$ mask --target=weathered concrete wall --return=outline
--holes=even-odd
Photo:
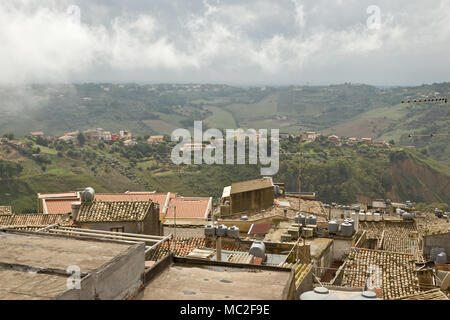
[[[143,277],[145,269],[145,245],[142,243],[132,247],[125,253],[117,257],[101,269],[95,273],[95,288],[97,297],[102,300],[121,299],[136,291],[143,282]]]
[[[111,231],[112,228],[124,228],[124,232],[127,233],[142,233],[143,227],[141,222],[100,222],[96,223],[80,223],[80,227],[84,229],[100,230],[105,231]]]
[[[347,239],[334,239],[334,243],[333,256],[334,261],[343,261],[350,252],[350,251],[352,247],[353,240],[351,239],[345,240]]]
[[[449,263],[450,249],[450,233],[445,234],[433,235],[428,236],[424,236],[423,242],[424,244],[423,250],[425,256],[430,256],[432,247],[433,248],[444,248],[447,255],[447,263]]]
[[[237,213],[252,210],[257,210],[267,208],[273,205],[274,201],[274,195],[273,187],[245,192],[230,195],[231,196],[231,213]]]
[[[143,284],[143,280],[145,267],[145,246],[142,242],[131,247],[124,253],[116,257],[96,271],[81,279],[81,289],[74,289],[68,290],[56,298],[58,300],[92,300],[96,299],[105,300],[115,300],[122,299],[133,293]]]

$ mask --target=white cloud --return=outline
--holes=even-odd
[[[450,5],[448,1],[399,1],[394,4],[386,0],[382,0],[377,4],[381,9],[382,24],[380,30],[369,30],[366,25],[368,1],[347,1],[299,0],[242,2],[238,1],[200,1],[192,9],[184,3],[167,8],[155,2],[153,7],[146,10],[145,5],[140,3],[125,12],[115,3],[109,4],[100,0],[80,3],[83,24],[78,25],[69,19],[66,12],[69,2],[20,0],[3,0],[0,4],[0,83],[14,82],[67,81],[75,80],[92,81],[103,79],[102,72],[111,81],[127,79],[132,82],[137,71],[141,73],[138,79],[150,82],[167,81],[182,81],[246,83],[265,82],[269,83],[304,82],[308,79],[323,83],[359,79],[371,83],[383,83],[385,76],[371,61],[397,66],[396,73],[389,76],[389,83],[443,81],[450,70],[443,53],[450,51]],[[411,68],[425,64],[427,68],[423,79],[411,79],[405,76]],[[346,71],[353,68],[355,61],[365,66],[360,74]],[[330,76],[326,68],[343,70],[339,75]],[[96,11],[101,20],[96,21]]]

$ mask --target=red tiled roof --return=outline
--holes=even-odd
[[[253,224],[250,229],[248,234],[267,234],[269,231],[271,227],[271,224],[269,223],[265,224]]]
[[[167,197],[167,193],[163,193],[141,192],[127,192],[129,193],[117,194],[95,194],[95,201],[111,202],[122,201],[126,202],[147,201],[151,201],[159,204],[162,209]]]
[[[46,213],[51,214],[66,214],[71,213],[71,205],[72,203],[77,201],[79,199],[46,199],[45,201],[45,205],[47,209]]]
[[[122,202],[124,201],[109,202],[93,201],[95,202],[85,203],[82,204],[76,220],[80,222],[113,222],[128,221],[132,222],[137,221],[143,221],[150,211],[153,204],[151,201],[138,201]]]
[[[174,198],[170,200],[169,207],[165,216],[167,220],[175,217],[174,207],[176,207],[176,218],[200,218],[207,219],[207,209],[211,201],[211,198]]]
[[[0,216],[0,226],[5,227],[43,227],[54,224],[59,223],[62,225],[71,225],[72,221],[66,219],[67,217],[66,215],[50,214],[14,214],[16,215],[4,216]]]

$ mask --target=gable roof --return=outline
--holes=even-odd
[[[63,225],[70,225],[72,222],[67,220],[67,215],[63,215],[35,214],[16,214],[12,215],[6,215],[0,216],[0,227],[19,227],[23,228],[36,227],[45,227],[54,224],[59,223]]]
[[[262,179],[258,179],[240,182],[234,183],[231,186],[231,193],[229,194],[234,194],[238,193],[245,192],[273,187],[273,184],[271,179],[267,178],[260,178]]]
[[[109,202],[95,201],[88,203],[82,203],[80,210],[76,219],[79,222],[128,222],[143,221],[146,217],[150,210],[153,202],[149,201],[134,201],[123,202],[125,201]]]
[[[204,219],[208,218],[208,215],[212,205],[212,198],[210,197],[208,198],[175,198],[171,199],[165,216],[166,219],[171,219],[175,217],[175,211],[174,207],[176,207],[176,218],[185,218]]]

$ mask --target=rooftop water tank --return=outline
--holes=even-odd
[[[435,263],[436,262],[438,264],[447,264],[447,256],[445,252],[442,252],[437,255]]]
[[[360,207],[359,206],[355,206],[352,208],[356,211],[359,211],[360,209]]]
[[[366,221],[370,222],[373,221],[373,214],[371,212],[367,212],[366,215]]]
[[[353,233],[353,227],[350,223],[346,222],[345,222],[341,224],[341,231],[342,235],[347,236],[351,236]]]
[[[402,219],[405,220],[412,220],[413,218],[412,214],[408,212],[404,212],[402,215]]]
[[[94,201],[95,195],[95,191],[93,188],[89,187],[87,188],[85,188],[81,193],[80,192],[81,202],[90,202]]]
[[[375,292],[371,291],[365,291],[360,294],[354,296],[349,299],[350,300],[383,300],[379,298],[378,298]]]
[[[250,254],[256,257],[263,258],[264,258],[265,254],[265,244],[261,241],[254,241],[251,247],[250,246],[249,254]]]
[[[227,227],[224,225],[220,225],[216,230],[216,235],[222,237],[226,236],[227,232]]]
[[[317,223],[317,218],[313,215],[311,215],[307,217],[306,220],[306,225],[316,225]]]
[[[432,261],[436,262],[437,257],[440,253],[445,252],[445,249],[443,248],[432,248],[430,253]]]
[[[377,222],[381,221],[381,217],[380,213],[377,213],[377,212],[373,214],[373,219],[376,223]]]
[[[328,289],[324,287],[315,287],[313,291],[309,291],[305,292],[300,295],[300,300],[339,300],[339,298],[335,295],[330,293]]]
[[[239,238],[239,228],[235,226],[233,226],[227,229],[227,237],[234,238]]]
[[[303,226],[307,225],[306,224],[306,216],[302,214],[300,216],[300,224]]]
[[[328,224],[328,229],[330,233],[337,233],[339,229],[339,225],[338,222],[334,221],[329,221]]]
[[[248,216],[244,215],[243,216],[242,215],[240,219],[244,221],[247,221],[248,220]]]
[[[298,216],[297,214],[294,219],[295,220],[295,224],[299,224],[300,218],[299,214]]]
[[[349,222],[352,226],[352,229],[355,230],[355,221],[352,219],[348,219],[348,224]]]
[[[216,229],[214,225],[210,224],[209,224],[205,226],[205,236],[215,236],[216,232]]]
[[[366,216],[364,212],[360,212],[359,215],[359,221],[365,221]]]

